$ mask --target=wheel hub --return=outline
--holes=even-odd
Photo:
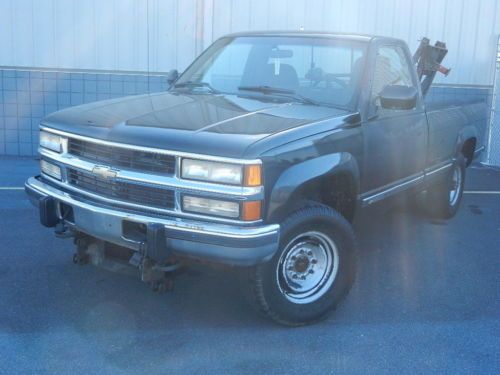
[[[313,251],[302,248],[298,251],[300,255],[293,255],[291,256],[287,265],[287,277],[293,279],[306,280],[308,276],[314,274],[314,265],[317,264],[317,260],[313,256]]]
[[[296,272],[303,273],[308,269],[310,262],[307,256],[301,256],[295,260],[294,268]]]
[[[286,248],[281,256],[277,272],[278,283],[283,294],[290,300],[296,303],[309,303],[319,298],[326,292],[333,282],[337,272],[338,266],[338,255],[336,246],[331,239],[324,234],[319,232],[308,232],[293,239]]]

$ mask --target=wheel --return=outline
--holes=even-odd
[[[314,204],[298,210],[289,216],[281,225],[281,236],[279,249],[271,261],[252,268],[249,273],[249,286],[251,300],[260,313],[282,324],[296,326],[310,323],[323,319],[333,310],[348,292],[354,280],[356,265],[356,252],[355,237],[350,225],[338,212],[324,205]]]
[[[427,200],[426,205],[430,214],[434,217],[441,219],[448,219],[452,217],[457,213],[461,200],[463,194],[465,177],[465,158],[461,155],[454,163],[452,167],[442,182],[430,188],[427,192]]]

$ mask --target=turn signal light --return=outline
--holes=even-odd
[[[242,207],[241,219],[245,221],[253,221],[261,219],[261,201],[246,201],[248,202],[243,202]]]
[[[262,185],[262,173],[261,166],[260,164],[257,164],[253,165],[247,165],[245,166],[244,177],[244,186],[258,186]]]

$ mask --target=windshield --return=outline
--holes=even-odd
[[[291,97],[296,99],[301,97],[315,103],[340,107],[352,107],[362,70],[365,50],[365,43],[331,38],[283,37],[259,36],[253,37],[224,38],[217,41],[190,66],[177,82],[176,86],[186,89],[197,89],[229,94],[248,95],[280,95],[294,93]]]

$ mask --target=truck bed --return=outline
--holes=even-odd
[[[429,126],[429,149],[431,153],[437,156],[440,154],[440,150],[451,150],[456,141],[450,134],[458,134],[458,130],[466,126],[476,127],[478,136],[476,147],[477,150],[484,146],[486,141],[486,133],[487,121],[489,117],[488,106],[485,99],[469,98],[464,98],[451,98],[447,100],[433,100],[426,103],[426,108]]]

